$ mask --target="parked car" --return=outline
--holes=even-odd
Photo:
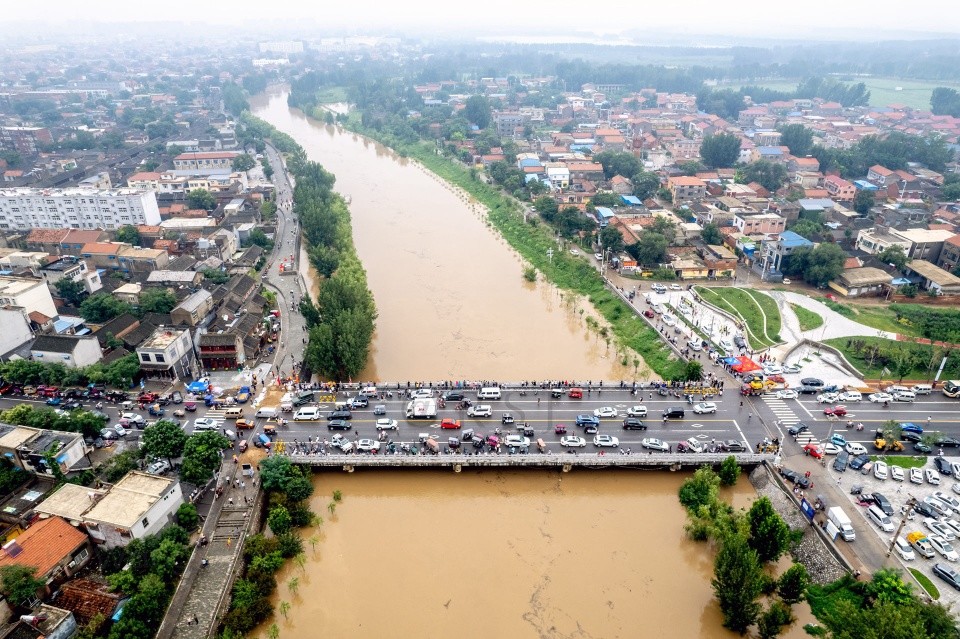
[[[877,505],[886,515],[891,516],[894,514],[894,510],[890,502],[886,497],[879,493],[874,492],[872,495],[873,500]]]
[[[950,543],[945,539],[937,535],[928,535],[927,538],[934,550],[939,554],[949,561],[953,562],[957,562],[960,558]]]
[[[644,438],[641,442],[642,448],[660,452],[670,452],[670,445],[660,439],[654,438]]]
[[[897,465],[890,465],[889,468],[890,476],[892,480],[901,482],[904,481],[904,469]]]
[[[913,467],[909,471],[909,479],[911,483],[919,484],[923,484],[923,473],[921,469]]]
[[[932,569],[933,573],[952,586],[956,589],[960,591],[960,572],[947,565],[939,563],[935,563]]]
[[[747,446],[742,442],[738,440],[734,440],[730,439],[723,443],[723,448],[728,452],[747,452]]]
[[[801,369],[801,366],[794,364],[787,364],[783,366],[783,372],[791,374],[799,373]]]
[[[881,461],[877,461],[874,465],[873,471],[874,477],[878,480],[886,480],[889,475],[888,466],[885,462]]]
[[[952,464],[941,456],[936,456],[933,461],[936,468],[939,473],[943,475],[952,475]]]
[[[916,556],[910,545],[904,537],[900,536],[895,539],[894,543],[894,547],[900,557],[905,561],[911,561],[915,560]]]
[[[562,446],[567,447],[585,447],[587,443],[585,438],[574,435],[568,435],[561,438],[560,442]]]
[[[820,445],[811,443],[804,446],[803,449],[804,453],[816,459],[820,459],[824,456],[824,452]]]
[[[900,423],[900,428],[903,433],[909,432],[918,434],[922,435],[924,431],[922,427],[914,423],[907,422],[903,423]]]
[[[868,396],[868,400],[873,403],[879,403],[890,402],[894,401],[893,396],[888,393],[874,393]]]
[[[867,449],[861,444],[856,442],[848,442],[845,448],[850,455],[863,455],[867,453]]]
[[[619,447],[619,442],[618,438],[613,436],[607,435],[601,435],[597,434],[594,438],[593,442],[596,447]]]
[[[814,387],[823,387],[824,383],[822,379],[809,377],[810,378],[804,378],[800,380],[800,383],[805,386]]]
[[[158,460],[149,465],[146,470],[147,474],[158,475],[162,475],[171,470],[171,466],[169,462],[165,460]]]

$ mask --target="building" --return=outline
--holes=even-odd
[[[54,476],[52,471],[44,454],[53,452],[54,459],[64,474],[90,467],[87,448],[80,433],[35,429],[37,428],[0,423],[0,454],[17,467],[37,474]]]
[[[911,259],[920,259],[932,262],[937,262],[947,241],[956,236],[952,231],[937,229],[924,229],[920,228],[900,230],[881,226],[861,230],[858,234],[856,242],[857,248],[871,254],[877,254],[892,246],[901,246],[906,256]]]
[[[58,313],[49,288],[43,280],[0,275],[0,307],[11,306],[21,308],[27,313],[37,311],[51,318],[57,317]]]
[[[869,168],[867,176],[867,180],[877,186],[883,187],[896,182],[898,176],[895,172],[881,165],[875,165]]]
[[[37,512],[80,522],[95,543],[108,548],[124,546],[134,539],[140,539],[159,532],[172,520],[176,511],[184,501],[180,485],[177,480],[135,471],[131,471],[109,489],[99,490],[71,484],[65,484],[36,507]]]
[[[699,251],[700,256],[708,270],[707,277],[712,278],[732,277],[735,273],[737,264],[737,259],[736,254],[726,247],[718,245],[706,245]]]
[[[494,115],[493,119],[496,127],[498,136],[505,139],[516,138],[516,131],[524,127],[526,120],[525,116],[519,113],[502,112]]]
[[[900,236],[893,233],[885,227],[875,227],[873,228],[863,229],[857,234],[855,245],[857,249],[872,255],[880,253],[893,246],[900,246],[903,250],[906,256],[909,252],[911,245],[910,241]]]
[[[140,294],[142,290],[142,284],[131,282],[118,287],[111,292],[113,296],[125,302],[136,307],[139,303]]]
[[[3,546],[0,556],[0,567],[16,565],[34,568],[36,577],[45,581],[44,596],[51,594],[62,581],[70,578],[84,568],[93,555],[89,537],[60,517],[51,517],[46,519],[41,519]]]
[[[841,201],[852,202],[856,195],[856,185],[835,175],[825,176],[823,183],[824,188],[829,193],[831,198]]]
[[[766,213],[744,213],[736,213],[733,219],[733,226],[737,228],[740,232],[746,235],[765,234],[777,234],[783,232],[786,227],[786,220],[778,214],[770,212]]]
[[[891,275],[879,268],[867,267],[861,267],[846,270],[835,280],[828,284],[831,289],[846,297],[859,297],[882,294],[885,285],[889,285],[892,279]]]
[[[303,53],[304,46],[302,41],[288,40],[290,41],[279,41],[261,42],[258,44],[260,53],[275,53],[290,54]]]
[[[196,376],[196,360],[191,336],[189,331],[160,327],[155,330],[153,334],[136,349],[141,368],[145,372],[151,376],[168,378],[187,379]]]
[[[784,261],[796,250],[801,247],[814,247],[812,242],[792,231],[785,231],[775,240],[764,243],[764,258],[763,265],[765,273],[777,273],[781,271]]]
[[[156,191],[160,189],[161,173],[157,172],[138,172],[127,178],[127,186],[130,188],[145,190],[152,190]]]
[[[186,286],[192,288],[198,288],[203,279],[203,274],[199,271],[185,271],[157,270],[150,273],[147,278],[147,284],[156,286],[173,287]]]
[[[117,256],[117,267],[122,271],[147,273],[166,268],[169,262],[169,255],[165,250],[146,248],[121,243]]]
[[[214,169],[231,169],[233,160],[241,154],[239,152],[227,151],[220,151],[218,152],[196,152],[182,153],[174,158],[173,162],[175,171],[192,171]]]
[[[0,151],[11,152],[16,152],[24,156],[30,156],[37,155],[41,150],[41,145],[52,144],[53,139],[49,129],[40,127],[8,126],[10,127],[0,127]]]
[[[16,353],[33,339],[33,335],[29,321],[22,310],[12,309],[0,309],[0,325],[2,329],[0,333],[0,361],[8,361],[11,355]]]
[[[39,335],[30,347],[31,358],[37,361],[53,364],[57,363],[69,368],[80,368],[94,364],[102,359],[102,353],[97,338],[92,335]]]
[[[922,290],[932,291],[939,295],[960,295],[960,278],[924,260],[913,260],[906,265],[905,270],[910,279],[916,278]]]
[[[674,204],[685,201],[696,200],[702,199],[706,194],[706,183],[698,178],[685,176],[676,176],[668,179],[667,186],[671,193]]]
[[[98,190],[73,188],[67,189],[49,189],[16,188],[12,189],[0,189],[0,230],[27,230],[37,228],[115,229],[127,225],[147,224],[155,225],[160,223],[160,215],[155,192],[133,189]]]
[[[953,271],[960,263],[960,235],[956,235],[945,240],[937,264],[941,268],[948,271]]]
[[[201,289],[187,297],[177,306],[171,312],[171,317],[175,324],[180,325],[188,325],[195,328],[213,309],[213,297],[211,293],[205,289]]]
[[[205,333],[199,336],[198,347],[201,366],[204,371],[228,370],[235,369],[243,364],[246,360],[242,337],[238,331],[232,329],[221,333]]]

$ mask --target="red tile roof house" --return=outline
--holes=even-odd
[[[54,590],[53,586],[58,584],[80,571],[89,561],[92,555],[89,537],[60,517],[51,517],[47,519],[41,519],[13,540],[6,543],[0,553],[0,567],[11,565],[33,567],[37,578],[44,579],[47,583],[43,596],[48,595]]]

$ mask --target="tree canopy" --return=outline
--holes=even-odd
[[[791,124],[782,126],[778,129],[781,134],[781,145],[786,146],[790,149],[790,153],[796,157],[803,157],[809,154],[813,146],[813,131],[802,124]]]
[[[731,167],[738,161],[741,145],[741,141],[738,136],[727,133],[721,133],[705,136],[701,144],[700,155],[706,165],[712,168],[724,168]]]
[[[471,122],[475,124],[481,129],[485,129],[490,124],[491,118],[491,109],[488,98],[483,95],[476,94],[469,97],[465,103],[464,112],[465,117]]]
[[[629,178],[641,172],[642,166],[639,160],[631,153],[619,151],[603,151],[593,156],[594,160],[603,166],[605,179],[610,179],[617,175]]]
[[[156,313],[165,314],[170,312],[173,308],[177,306],[177,300],[175,295],[170,289],[162,288],[152,288],[143,291],[139,297],[139,311],[141,316],[146,313]]]
[[[186,202],[190,209],[203,209],[209,211],[215,210],[217,203],[216,197],[209,190],[199,188],[191,190],[187,193]]]
[[[141,234],[135,225],[125,225],[116,231],[116,241],[121,242],[125,242],[134,246],[140,246],[141,238]]]
[[[960,117],[960,93],[956,89],[944,87],[937,87],[932,92],[930,102],[932,112],[936,115],[949,115],[955,117]]]
[[[723,237],[717,224],[712,222],[704,225],[701,234],[701,238],[707,245],[719,245],[723,242]]]
[[[245,172],[253,169],[256,165],[256,160],[248,154],[244,153],[235,157],[231,164],[231,168],[235,171]]]
[[[783,273],[787,275],[799,275],[808,283],[815,286],[824,286],[837,277],[843,272],[846,255],[840,247],[832,243],[822,243],[815,248],[804,246],[795,249],[792,254],[785,259],[785,264],[782,268]]]
[[[77,281],[67,278],[62,278],[56,282],[55,287],[59,296],[68,304],[72,306],[79,306],[87,295],[86,290],[82,282]]]
[[[738,182],[746,184],[753,182],[757,182],[770,192],[775,192],[786,183],[788,176],[786,168],[784,165],[766,160],[758,160],[744,166],[742,169],[738,170],[736,178]]]
[[[122,314],[131,312],[132,308],[130,304],[119,299],[107,293],[99,293],[89,297],[83,301],[80,307],[80,311],[83,318],[94,323],[104,323]]]
[[[230,441],[223,435],[214,431],[206,431],[192,434],[187,440],[184,446],[181,478],[185,481],[198,486],[204,485],[213,475],[214,470],[219,467],[221,460],[221,451],[230,447]]]
[[[172,464],[172,460],[182,454],[187,440],[187,435],[179,425],[171,421],[165,420],[160,420],[145,429],[141,438],[143,450],[147,455],[158,458],[164,458]]]

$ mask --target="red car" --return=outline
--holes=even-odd
[[[803,448],[805,454],[813,457],[816,459],[821,459],[823,456],[823,451],[818,444],[806,444]]]
[[[459,421],[451,418],[444,418],[440,424],[440,429],[460,429],[461,425]]]
[[[654,318],[655,314],[652,310],[648,309],[643,312],[645,317],[650,318]]]
[[[842,417],[847,415],[847,410],[845,406],[839,405],[832,407],[828,407],[824,409],[824,415],[831,416]]]
[[[557,424],[555,427],[555,434],[566,434],[567,430],[566,426],[561,424]]]

